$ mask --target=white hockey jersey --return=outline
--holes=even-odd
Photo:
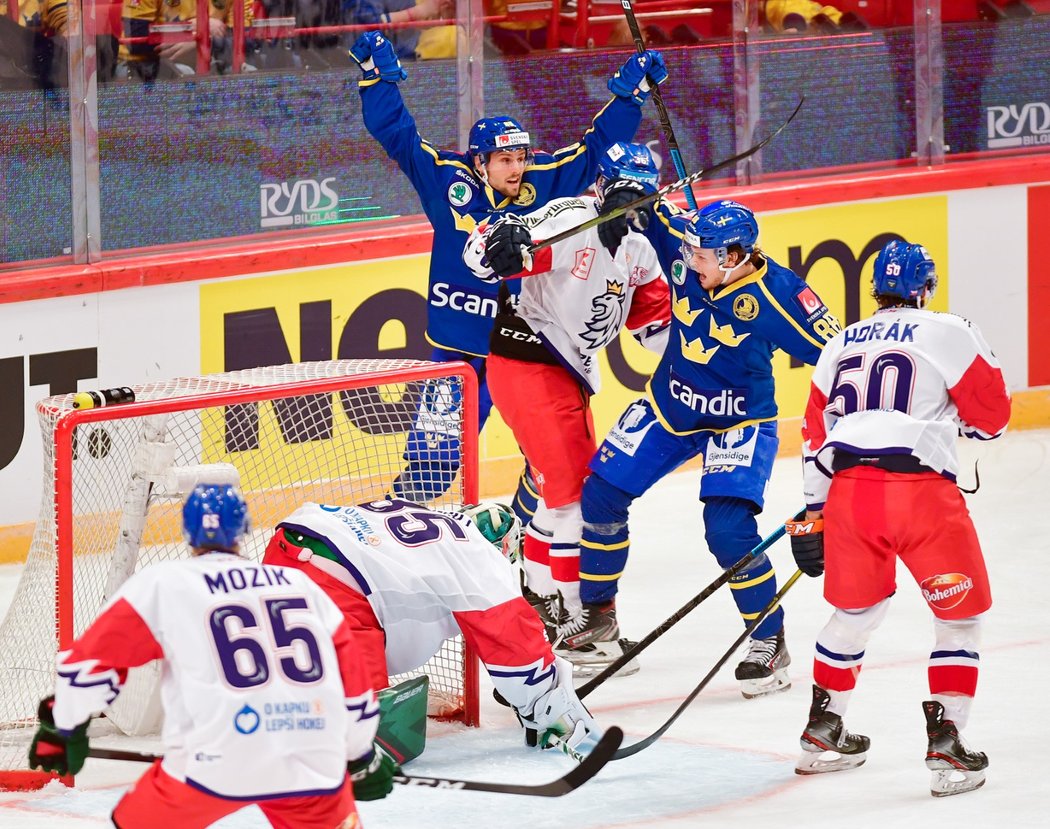
[[[314,555],[309,563],[366,596],[385,634],[385,649],[388,672],[393,675],[419,668],[437,652],[444,641],[461,633],[453,613],[487,610],[522,596],[513,570],[502,555],[463,514],[431,511],[400,501],[380,501],[355,506],[303,505],[278,525],[324,541],[339,558],[337,562]]]
[[[653,247],[642,233],[628,232],[613,255],[601,244],[596,227],[536,252],[531,267],[519,275],[524,278],[515,312],[592,394],[601,388],[597,355],[626,328],[648,348],[662,354],[666,340],[671,310],[668,287]],[[556,199],[538,211],[522,216],[534,241],[550,238],[599,215],[594,197]],[[478,277],[488,282],[499,281],[485,263],[485,234],[491,225],[484,223],[471,233],[464,251],[464,261]]]
[[[335,792],[344,782],[347,762],[369,754],[378,724],[378,705],[342,613],[317,585],[298,570],[254,563],[233,554],[209,553],[191,559],[161,563],[138,572],[119,589],[87,631],[59,656],[54,715],[58,728],[70,730],[112,702],[126,678],[128,669],[162,657],[161,697],[165,713],[163,768],[168,774],[212,795],[245,800]]]
[[[904,307],[880,309],[871,317],[848,326],[826,344],[815,367],[803,425],[805,493],[808,509],[822,509],[830,483],[835,450],[868,456],[909,455],[953,481],[958,471],[956,436],[990,440],[1004,433],[1010,414],[1010,399],[999,363],[976,326],[956,315]]]

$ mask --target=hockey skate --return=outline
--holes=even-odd
[[[774,636],[763,639],[750,639],[749,650],[747,654],[735,669],[735,678],[741,682],[741,693],[747,700],[788,689],[792,686],[786,670],[790,663],[790,656],[785,644],[783,629]]]
[[[801,736],[800,741],[803,751],[795,769],[797,774],[804,775],[827,773],[859,767],[866,761],[866,753],[870,745],[869,737],[849,733],[845,728],[840,716],[826,711],[831,696],[822,688],[814,684],[808,725]]]
[[[614,601],[606,604],[584,604],[578,613],[562,620],[557,629],[557,637],[555,641],[555,653],[573,664],[574,676],[583,678],[595,675],[620,657],[636,643],[621,638]],[[617,672],[616,676],[627,676],[638,672],[640,668],[637,659],[632,659]]]
[[[556,640],[558,624],[562,615],[562,604],[560,595],[543,596],[533,592],[528,586],[523,583],[522,588],[523,597],[536,612],[544,626],[545,632],[548,639],[552,643]]]
[[[989,764],[986,754],[969,750],[963,743],[954,722],[943,719],[944,708],[941,703],[934,701],[924,701],[922,705],[926,717],[928,742],[925,766],[932,771],[931,794],[937,798],[971,791],[980,787],[985,783],[985,770]]]

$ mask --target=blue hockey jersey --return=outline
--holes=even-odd
[[[687,267],[681,252],[682,233],[692,214],[683,213],[669,203],[659,202],[646,232],[657,251],[663,270],[669,276],[672,304],[672,322],[667,348],[647,386],[659,418],[670,431],[681,434],[702,430],[723,430],[775,419],[778,412],[774,394],[772,355],[777,348],[813,366],[826,342],[842,327],[812,289],[798,276],[763,254],[764,263],[755,273],[709,292],[702,287],[697,274]]]
[[[359,82],[365,127],[411,180],[434,231],[429,277],[427,338],[435,346],[481,356],[488,355],[489,337],[496,312],[498,284],[488,285],[478,280],[461,259],[468,236],[480,221],[494,215],[531,212],[554,198],[580,195],[595,182],[600,154],[615,141],[631,141],[641,121],[640,105],[617,96],[598,112],[581,141],[551,153],[536,152],[534,161],[526,168],[519,196],[513,201],[492,190],[477,177],[465,153],[438,150],[421,137],[395,83],[376,80]]]

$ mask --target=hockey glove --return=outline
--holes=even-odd
[[[39,769],[61,775],[77,774],[83,768],[88,751],[87,722],[82,723],[70,732],[60,731],[55,724],[53,715],[54,695],[41,700],[38,710],[40,724],[29,749],[29,764],[31,769]]]
[[[393,776],[401,774],[401,769],[397,762],[376,742],[372,752],[364,757],[348,764],[348,770],[351,780],[355,799],[359,801],[369,801],[382,799],[393,790]]]
[[[649,226],[650,210],[646,205],[600,224],[597,229],[599,240],[614,257],[621,241],[626,235],[629,228],[642,232]],[[605,215],[647,194],[646,189],[638,182],[628,179],[616,179],[604,188],[603,203],[598,214]]]
[[[641,106],[650,95],[650,83],[661,84],[669,75],[664,60],[660,53],[651,49],[641,53],[636,53],[630,57],[608,82],[608,89],[616,96],[632,100]]]
[[[500,219],[489,229],[486,240],[486,257],[491,270],[503,279],[520,273],[532,264],[531,256],[528,252],[528,247],[532,242],[531,234],[523,221],[515,215],[507,215]]]
[[[786,521],[785,528],[790,538],[792,553],[799,569],[805,574],[811,577],[820,576],[824,571],[824,551],[823,518],[803,520]]]
[[[395,83],[407,79],[407,74],[403,68],[391,42],[378,31],[367,31],[360,36],[351,48],[349,54],[360,66],[364,74],[364,80],[379,79]]]

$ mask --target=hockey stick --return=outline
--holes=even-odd
[[[592,678],[577,688],[577,696],[582,700],[670,629],[721,587],[744,569],[785,534],[785,526],[783,522],[777,529],[723,573],[645,637]],[[806,514],[804,509],[793,516],[793,520],[799,520]]]
[[[686,170],[679,146],[673,131],[670,118],[657,84],[650,81],[650,88],[652,99],[657,110],[662,129],[676,173],[680,180],[686,176]],[[631,32],[637,52],[642,55],[646,50],[645,42],[633,9],[633,0],[621,0],[627,22]],[[689,209],[693,210],[697,209],[697,203],[690,184],[684,187],[685,196]]]
[[[619,748],[610,759],[616,760],[631,756],[648,747],[662,736],[701,692],[744,641],[779,604],[784,596],[802,574],[801,570],[796,570],[772,600],[748,626],[669,718],[655,731],[647,737],[631,745]]]
[[[437,789],[473,791],[543,797],[559,797],[577,789],[593,777],[613,758],[623,739],[623,732],[617,726],[610,726],[595,747],[582,761],[563,776],[547,783],[535,784],[513,784],[421,776],[395,775],[392,779],[396,784]],[[93,758],[145,762],[153,762],[161,758],[157,755],[117,749],[89,748],[88,756]]]
[[[530,246],[526,249],[529,254],[557,243],[584,231],[624,215],[653,202],[671,193],[682,189],[706,176],[732,165],[753,155],[761,150],[786,129],[799,112],[805,100],[803,96],[792,113],[783,124],[763,140],[746,150],[706,168],[702,169],[664,187],[653,193],[642,196],[622,206],[583,222],[576,226]]]

